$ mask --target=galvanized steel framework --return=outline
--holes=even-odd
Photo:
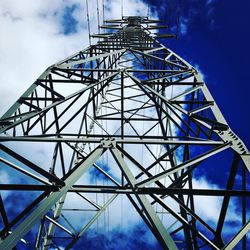
[[[40,191],[38,195],[13,218],[9,218],[4,199],[0,198],[0,210],[2,221],[0,249],[18,248],[19,243],[27,244],[26,236],[31,229],[37,236],[29,245],[34,249],[48,249],[55,247],[56,239],[61,238],[60,245],[67,249],[77,246],[82,235],[91,227],[120,194],[126,196],[155,236],[164,249],[199,249],[206,246],[210,249],[231,249],[240,242],[243,249],[247,248],[246,234],[250,228],[250,223],[247,219],[247,198],[250,193],[246,189],[246,181],[250,168],[250,157],[248,149],[230,128],[197,70],[179,56],[159,42],[156,38],[171,38],[170,34],[160,35],[154,34],[151,30],[162,28],[156,20],[151,20],[146,17],[124,17],[120,20],[108,20],[101,28],[108,29],[111,33],[93,35],[99,42],[49,67],[3,116],[0,121],[1,145],[1,170],[10,168],[32,179],[30,183],[0,183],[1,190],[10,190],[14,192],[25,192]],[[64,208],[69,193],[74,193],[80,200],[88,203],[92,208],[92,218],[78,230],[63,214],[66,209],[73,211],[81,209],[73,207]],[[209,167],[216,171],[225,170],[225,187],[221,189],[198,189],[193,187],[194,177],[199,180],[194,171]],[[242,221],[242,226],[231,241],[225,242],[223,238],[223,229],[230,202],[233,196],[241,201],[240,217]],[[213,196],[223,197],[216,225],[210,225],[196,210],[196,196],[208,197]],[[38,141],[41,146],[54,145],[50,167],[42,167],[35,164],[30,155],[17,153],[20,146],[33,144]],[[93,168],[107,180],[104,185],[99,182],[94,183],[82,178]],[[225,159],[220,162],[208,160],[224,151],[230,151],[235,155],[232,163]],[[234,184],[241,165],[242,166],[241,189],[234,190]],[[97,201],[88,193],[105,194],[107,198],[104,202]]]

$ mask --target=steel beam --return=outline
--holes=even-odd
[[[250,221],[248,221],[241,229],[231,240],[231,241],[226,244],[228,245],[226,245],[221,249],[224,250],[230,250],[234,249],[234,248],[245,235],[249,232],[250,228]]]
[[[113,194],[108,200],[100,209],[91,219],[79,232],[73,240],[66,246],[65,250],[69,250],[72,249],[72,248],[85,232],[90,228],[103,213],[107,208],[115,199],[118,195],[119,194]]]
[[[225,143],[225,144],[209,151],[203,154],[183,163],[176,166],[151,177],[145,180],[141,181],[136,184],[138,187],[142,187],[148,185],[157,181],[164,178],[165,177],[175,173],[186,168],[194,165],[202,161],[211,156],[229,148],[231,144],[232,143]]]
[[[164,243],[163,247],[167,249],[173,250],[178,249],[175,243],[169,234],[156,213],[148,200],[145,195],[136,195],[136,196],[148,218],[148,219],[152,225],[153,230],[157,231],[157,233],[161,236],[162,240]],[[136,180],[126,163],[123,158],[120,152],[117,148],[113,147],[110,149],[115,159],[121,170],[124,174],[127,180],[133,189],[134,187],[135,189],[136,181]]]
[[[74,183],[81,177],[83,173],[87,171],[92,164],[96,162],[104,152],[104,148],[98,147],[82,162],[77,166],[76,166],[74,170],[65,181],[65,186],[58,191],[51,194],[31,213],[28,217],[13,230],[11,234],[7,236],[4,240],[1,240],[0,245],[0,249],[10,249],[14,247],[20,240],[32,227],[36,222],[42,219],[42,218],[55,203],[63,197]]]

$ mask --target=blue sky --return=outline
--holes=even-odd
[[[174,27],[179,16],[180,23],[178,40],[168,41],[164,45],[168,46],[178,54],[200,70],[203,74],[207,85],[229,124],[236,134],[242,138],[246,145],[250,148],[250,131],[249,127],[250,119],[249,105],[250,86],[249,82],[250,34],[250,18],[249,14],[250,4],[247,0],[238,1],[228,0],[191,0],[187,1],[175,0],[168,1],[144,1],[150,5],[151,15],[156,16],[170,24],[173,33],[177,30]],[[18,9],[18,7],[8,6],[4,1],[0,6],[0,16],[4,22],[0,26],[0,33],[5,34],[2,44],[0,40],[0,50],[6,59],[0,59],[0,64],[3,70],[1,81],[6,83],[6,87],[0,95],[2,103],[1,114],[5,111],[42,71],[51,64],[87,46],[88,44],[85,15],[83,11],[85,1],[55,1],[50,11],[48,1],[40,5],[40,10],[35,6],[31,6],[30,12]],[[113,232],[109,238],[101,234],[94,237],[95,241],[83,239],[90,248],[101,249],[110,249],[110,242],[119,239],[120,249],[127,249],[126,242],[131,242],[130,249],[146,249],[147,238],[144,236],[150,234],[144,225],[140,223],[133,226],[129,231]],[[113,1],[116,5],[107,4],[106,14],[116,16],[120,11],[119,1]],[[146,7],[141,0],[134,4],[129,3],[134,15],[137,10],[132,8],[137,8],[140,13],[147,13],[146,9],[140,9],[141,6]],[[213,170],[206,174],[205,171],[201,173],[207,178],[216,183],[220,182],[220,175],[214,175]],[[92,15],[91,20],[91,29],[94,33],[97,29],[93,16],[97,13],[90,7]],[[12,73],[6,69],[13,65],[13,61],[17,62]],[[158,244],[152,245],[147,249],[161,249]],[[34,22],[32,22],[34,13],[39,13]],[[125,9],[125,15],[130,15],[129,9]],[[29,64],[30,67],[17,64]],[[19,37],[14,34],[20,32]],[[94,235],[90,233],[88,239]],[[22,84],[16,85],[21,80]],[[123,0],[125,5],[127,0]]]
[[[230,0],[198,1],[200,0],[186,1],[172,1],[171,7],[180,3],[179,10],[180,15],[184,21],[186,31],[184,35],[180,35],[178,40],[171,45],[175,51],[194,66],[198,65],[200,69],[205,76],[205,80],[215,100],[232,129],[244,140],[248,147],[250,146],[250,132],[248,124],[250,123],[249,106],[250,85],[248,78],[249,59],[250,53],[249,47],[250,41],[250,33],[249,29],[250,17],[248,13],[250,6],[250,2],[246,0],[238,2]],[[157,9],[160,9],[159,16],[163,19],[168,19],[166,16],[166,9],[162,7]],[[174,23],[176,16],[174,6],[171,11],[173,17],[171,21]]]

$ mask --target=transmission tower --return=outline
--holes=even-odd
[[[157,20],[152,20],[147,17],[130,16],[115,20],[107,20],[100,28],[107,29],[108,33],[99,33],[91,37],[100,39],[97,43],[47,68],[30,87],[0,119],[1,161],[1,169],[23,177],[0,185],[3,194],[8,191],[10,195],[0,198],[0,208],[2,223],[0,249],[22,249],[23,245],[35,249],[84,249],[84,245],[79,245],[81,238],[113,204],[117,197],[123,196],[127,198],[164,249],[231,249],[236,246],[247,250],[247,233],[250,227],[250,223],[247,217],[247,199],[250,194],[246,187],[246,182],[250,168],[250,156],[248,150],[240,138],[231,130],[198,71],[178,55],[157,40],[171,38],[172,34],[158,34],[152,31],[164,28]],[[202,197],[206,206],[210,206],[210,197],[221,197],[217,223],[211,223],[199,213],[197,197]],[[234,226],[235,235],[231,240],[225,237],[225,225],[230,208],[230,202],[234,199],[241,205],[237,210],[241,226]],[[214,186],[208,189],[198,188],[193,184],[204,177],[202,173],[213,172],[223,176],[223,186]],[[13,212],[17,197],[20,192],[26,193],[30,200],[28,204],[24,203],[23,208]],[[32,153],[38,146],[50,152],[50,166],[47,158]],[[70,218],[72,213],[79,212],[79,220],[77,226]],[[102,182],[94,178],[101,175],[106,180]]]

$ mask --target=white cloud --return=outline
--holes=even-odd
[[[0,81],[2,89],[0,95],[1,104],[0,111],[1,116],[6,111],[47,67],[68,56],[88,46],[88,33],[86,23],[86,10],[85,1],[75,0],[69,0],[65,1],[57,0],[56,1],[40,0],[35,1],[29,0],[22,0],[18,1],[10,0],[2,0],[0,8],[0,32],[1,36],[0,45],[0,64],[1,70]],[[77,6],[72,15],[78,21],[77,28],[77,32],[69,35],[62,34],[62,21],[65,8],[76,5]],[[147,6],[142,1],[134,0],[129,0],[124,3],[124,15],[146,15]],[[115,0],[106,2],[105,14],[106,18],[120,18],[120,0]],[[97,24],[96,1],[89,1],[89,5],[91,28],[92,33],[97,33]],[[99,5],[100,18],[102,21],[102,8],[100,0]]]
[[[0,99],[0,115],[5,112],[46,68],[69,55],[84,48],[88,45],[88,33],[86,25],[86,12],[85,1],[79,0],[73,0],[59,1],[39,0],[35,1],[31,0],[2,0],[0,8],[0,33],[1,37],[0,42],[0,66],[1,70],[0,79],[1,86]],[[140,222],[139,217],[135,218],[129,203],[118,198],[111,207],[109,213],[112,214],[112,229],[118,227],[122,216],[123,217],[124,227],[128,229],[131,225]],[[202,197],[196,197],[196,206],[197,212],[205,218],[212,221],[216,221],[218,217],[218,213],[221,203],[221,199],[211,197],[209,209]],[[76,26],[78,32],[67,35],[63,34],[62,20],[65,7],[75,5],[80,6],[73,13],[73,17],[79,22]],[[147,12],[147,6],[142,1],[136,0],[124,1],[124,15],[140,15],[145,16]],[[120,0],[107,1],[105,16],[108,18],[120,18]],[[89,1],[89,5],[91,25],[91,32],[97,33],[96,1]],[[210,189],[217,188],[217,186],[210,184],[206,179],[194,180],[194,188],[205,188]],[[186,34],[188,27],[188,20],[184,19],[180,24],[181,33]],[[6,172],[0,171],[0,178],[9,181],[9,177]],[[39,147],[33,144],[29,150],[29,155],[33,152],[37,152]],[[40,159],[36,159],[36,164],[43,164],[45,169],[48,169],[48,164]],[[52,153],[49,147],[39,154],[48,156]],[[114,176],[118,176],[119,171],[111,163],[111,169],[114,173]],[[146,154],[142,161],[148,162],[153,160]],[[130,148],[132,154],[138,154],[132,145]],[[27,148],[23,147],[19,149],[24,155]],[[123,206],[123,215],[117,207]],[[231,213],[235,214],[235,209],[232,205]],[[182,89],[177,90],[172,94],[175,95]],[[160,150],[152,146],[152,151]],[[73,199],[71,205],[79,201]],[[101,19],[102,21],[102,9],[100,4]],[[71,218],[77,222],[77,216]],[[209,0],[209,4],[214,1]]]
[[[211,225],[217,225],[218,220],[223,200],[223,197],[212,196],[208,197],[204,196],[198,196],[198,195],[194,197],[195,209],[195,210],[197,214]],[[241,215],[238,210],[237,204],[238,200],[231,198],[230,201],[227,212],[226,221],[225,223],[233,222],[237,222],[240,223],[241,221]],[[200,177],[202,178],[193,178],[193,188],[196,189],[219,190],[221,188],[217,185],[212,183],[204,177]],[[225,234],[229,233],[230,229],[226,225],[223,229],[223,231]]]
[[[10,177],[6,171],[0,171],[0,179],[2,184],[5,183],[10,183]]]
[[[207,0],[206,3],[208,5],[214,4],[213,3],[217,0]]]
[[[47,1],[33,1],[21,1],[17,2],[11,1],[3,1],[1,6],[0,19],[1,24],[0,29],[1,38],[0,45],[0,65],[2,74],[0,79],[2,88],[0,96],[1,100],[1,108],[0,113],[3,113],[31,84],[47,67],[74,52],[81,49],[84,44],[81,39],[87,31],[83,31],[78,34],[70,36],[65,36],[59,33],[60,20],[52,19],[53,11],[60,10],[59,5],[54,3],[50,6]],[[48,12],[47,17],[40,15],[46,11]],[[18,17],[18,19],[14,19],[11,17]]]
[[[180,32],[182,35],[186,35],[188,31],[188,19],[182,18],[181,18],[180,23]]]
[[[218,220],[219,213],[222,201],[222,198],[214,197],[197,196],[193,199],[195,200],[195,205],[196,211],[201,217],[202,218],[206,218],[206,220],[209,220],[215,222]],[[210,183],[204,178],[199,178],[201,179],[194,179],[193,184],[193,188],[202,189],[219,189],[218,186]],[[209,207],[208,205],[209,202]]]
[[[204,73],[198,64],[195,64],[194,67],[199,73],[199,74],[201,77],[204,82],[207,77],[205,73],[204,75]]]
[[[22,0],[18,1],[10,0],[2,0],[0,8],[0,33],[1,37],[0,42],[0,69],[1,67],[0,82],[2,88],[0,94],[0,116],[4,113],[38,77],[47,67],[68,56],[88,46],[88,33],[86,23],[86,11],[85,1],[79,0],[54,1],[44,0]],[[28,147],[23,147],[21,142],[15,150],[40,166],[47,170],[50,166],[48,160],[51,159],[52,148],[48,147],[45,148],[41,143],[32,144]],[[124,214],[124,227],[127,228],[138,223],[139,215],[137,219],[131,213],[131,206],[127,201],[123,201],[119,198],[111,208],[113,228],[119,227],[121,215],[117,208],[122,203]],[[71,15],[78,21],[76,26],[78,32],[65,35],[63,31],[62,21],[65,8],[74,5],[78,6]],[[147,7],[142,1],[136,0],[128,0],[124,2],[124,15],[140,15],[145,16],[147,11]],[[115,0],[106,2],[105,14],[106,18],[120,18],[120,0]],[[97,30],[96,1],[89,1],[91,32],[96,34]],[[7,172],[1,170],[0,177],[6,183],[16,180],[11,179]],[[102,15],[101,0],[100,3],[100,18],[102,21]],[[71,205],[80,201],[72,199]],[[71,219],[77,221],[77,216]],[[90,178],[88,176],[83,178]]]

